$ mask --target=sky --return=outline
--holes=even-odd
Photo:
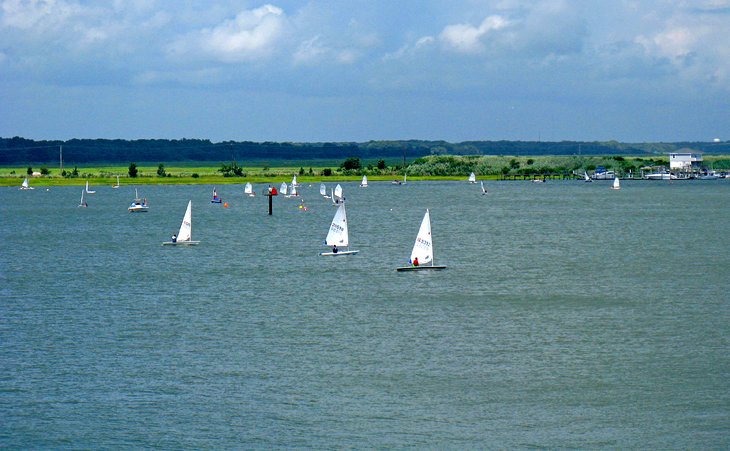
[[[730,0],[282,0],[258,1],[236,0],[0,0],[0,136],[38,139],[105,138],[111,139],[194,138],[221,141],[357,142],[408,139],[462,141],[475,140],[668,142],[730,140]]]

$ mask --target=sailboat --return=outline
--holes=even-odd
[[[190,199],[187,206],[186,212],[183,219],[178,233],[173,241],[163,242],[162,245],[196,245],[200,243],[200,241],[192,241],[192,226],[191,203]]]
[[[430,211],[427,209],[423,219],[413,248],[411,253],[410,260],[411,266],[401,267],[396,268],[397,271],[410,271],[433,270],[441,270],[447,267],[434,265],[434,257],[431,233]],[[425,265],[429,263],[431,265]]]
[[[593,181],[588,175],[586,171],[584,171],[584,182],[591,182]]]
[[[619,178],[617,175],[614,179],[612,186],[609,188],[615,190],[619,190],[620,188],[620,183]]]
[[[97,191],[93,191],[89,189],[89,183],[87,179],[85,190],[87,194],[93,194]]]
[[[34,188],[29,185],[29,182],[27,176],[22,183],[20,188],[18,189],[23,190],[33,190]]]
[[[476,183],[476,176],[474,172],[471,172],[469,176],[468,181],[470,183]]]
[[[326,187],[324,183],[321,183],[320,188],[320,193],[325,199],[329,199],[330,197],[327,193]]]
[[[487,194],[487,190],[484,186],[484,185],[483,181],[480,181],[482,193],[482,195],[486,195]]]
[[[79,207],[88,207],[88,205],[84,198],[84,196],[85,190],[82,190],[82,193],[80,203],[78,206]]]
[[[349,237],[347,220],[346,215],[345,204],[343,203],[338,207],[325,240],[324,244],[328,246],[333,246],[333,250],[329,252],[322,252],[318,255],[325,256],[353,255],[358,253],[358,250],[349,250]],[[342,247],[347,248],[344,250],[339,250],[338,247]]]
[[[245,194],[250,197],[254,197],[255,196],[255,192],[253,190],[252,184],[249,182],[247,182],[244,189],[244,194]]]
[[[337,205],[343,203],[344,203],[343,191],[341,185],[337,184],[332,193],[332,198],[333,204]]]
[[[116,185],[112,185],[112,188],[119,188],[120,186],[120,182],[118,174],[116,177],[117,180]]]
[[[363,175],[362,180],[360,186],[361,187],[368,187],[368,180],[366,175]]]
[[[135,187],[135,198],[128,208],[128,212],[144,212],[148,211],[149,207],[146,198],[142,199],[138,196],[137,190]]]
[[[282,183],[279,190],[279,194],[283,195],[287,195],[288,189],[288,187],[286,182],[282,182]]]
[[[298,176],[294,175],[291,183],[292,187],[296,187],[300,185],[297,182],[297,177]]]
[[[213,193],[213,197],[211,201],[211,203],[218,203],[218,204],[222,203],[222,201],[220,197],[218,196],[216,188],[214,187]]]

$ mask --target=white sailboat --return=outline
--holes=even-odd
[[[320,193],[325,199],[329,199],[330,197],[327,193],[326,187],[324,183],[321,183],[320,186]]]
[[[345,200],[343,196],[343,190],[340,184],[337,184],[333,191],[332,192],[332,198],[333,204],[337,205],[343,203],[344,203]]]
[[[612,186],[609,188],[615,190],[619,190],[620,188],[620,182],[618,177],[617,175],[614,179]]]
[[[368,180],[366,175],[363,175],[362,180],[360,186],[361,187],[368,187]]]
[[[211,203],[215,203],[220,204],[222,203],[222,199],[218,196],[217,191],[217,190],[214,186],[213,195],[213,199],[212,197]]]
[[[289,198],[292,197],[298,197],[299,195],[297,187],[299,185],[296,185],[292,184],[291,187],[289,194],[289,195],[285,196]]]
[[[33,190],[34,188],[29,185],[29,182],[27,176],[22,183],[20,188],[18,189],[23,190]]]
[[[322,252],[318,255],[325,256],[329,256],[352,255],[357,254],[359,250],[349,250],[349,237],[347,220],[346,215],[345,204],[341,203],[333,219],[324,243],[325,245],[334,247],[331,252]],[[339,247],[344,247],[346,250],[340,250]]]
[[[143,199],[139,198],[138,193],[135,187],[135,198],[132,202],[128,208],[128,212],[144,212],[148,211],[149,207],[146,198]]]
[[[282,182],[281,186],[280,184],[279,194],[283,195],[287,195],[288,189],[287,183],[286,182]]]
[[[118,174],[116,177],[117,180],[116,185],[112,185],[112,188],[116,188],[115,189],[120,187],[120,182]]]
[[[482,195],[486,195],[487,194],[487,190],[484,186],[484,185],[483,181],[480,181],[482,193]]]
[[[584,171],[584,182],[585,182],[589,183],[593,181],[587,173],[588,172]]]
[[[297,187],[300,185],[297,182],[297,176],[295,175],[294,174],[291,184],[292,187]]]
[[[82,190],[81,198],[80,201],[80,205],[79,203],[78,207],[88,207],[88,205],[84,198],[85,190]]]
[[[427,209],[422,222],[410,256],[410,266],[396,268],[397,271],[410,271],[433,270],[441,270],[446,268],[446,266],[440,265],[434,265],[434,257],[431,232],[430,211]]]
[[[200,243],[200,241],[192,241],[192,224],[191,205],[192,203],[190,199],[187,208],[178,233],[178,234],[174,236],[173,240],[166,242],[161,243],[164,245],[196,245]]]
[[[476,176],[474,172],[471,172],[469,176],[468,181],[470,183],[476,183]]]
[[[253,191],[253,187],[251,183],[249,182],[248,181],[245,185],[244,190],[244,194],[245,194],[250,197],[254,197],[255,196],[255,192]]]
[[[87,179],[85,190],[87,194],[93,194],[97,191],[93,191],[89,189],[89,182]]]

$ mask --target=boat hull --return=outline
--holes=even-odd
[[[173,242],[169,241],[167,242],[163,242],[162,245],[168,245],[172,246],[183,245],[197,245],[201,242],[199,241],[179,241]]]
[[[416,271],[440,270],[442,270],[447,268],[447,266],[441,265],[440,265],[436,265],[432,266],[415,266],[399,267],[395,270],[399,272]]]
[[[352,250],[350,251],[338,251],[337,253],[331,252],[322,252],[318,255],[323,256],[333,256],[350,255],[354,255],[360,252],[358,251],[360,250]]]

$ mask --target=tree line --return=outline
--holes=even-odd
[[[153,139],[131,140],[107,139],[34,140],[20,137],[0,138],[0,165],[58,162],[63,153],[63,161],[73,164],[146,162],[216,161],[341,159],[347,157],[356,157],[362,159],[377,159],[381,158],[410,160],[431,155],[484,155],[529,156],[552,155],[615,155],[636,156],[665,155],[670,152],[687,151],[715,154],[730,154],[730,142],[621,143],[616,141],[596,142],[563,141],[557,142],[527,141],[470,141],[455,143],[440,141],[409,140],[354,142],[335,142],[313,143],[229,141],[218,142],[202,139]]]

